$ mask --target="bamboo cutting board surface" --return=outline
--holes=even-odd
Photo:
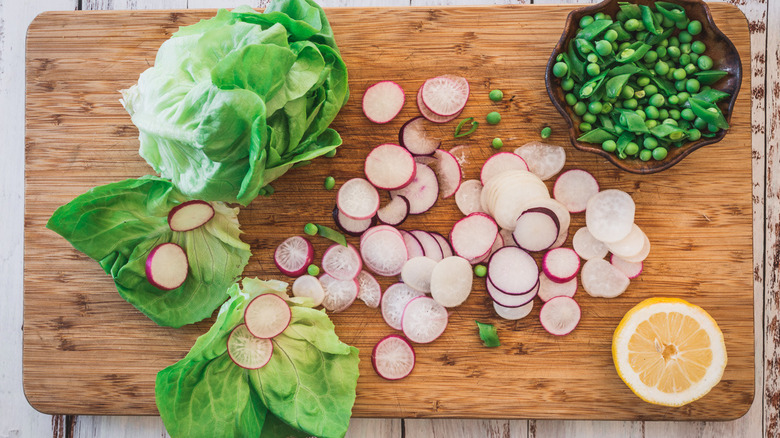
[[[493,6],[437,8],[331,9],[327,11],[350,74],[351,97],[334,124],[345,140],[337,156],[292,171],[273,184],[277,194],[256,200],[239,215],[245,239],[254,251],[244,275],[284,279],[273,266],[272,253],[277,244],[310,221],[330,224],[335,192],[322,189],[324,176],[333,175],[339,183],[362,174],[362,160],[373,145],[396,141],[400,124],[417,114],[414,93],[426,78],[446,73],[461,74],[471,82],[471,98],[463,114],[482,120],[489,111],[499,110],[504,118],[496,127],[482,123],[476,133],[459,141],[451,137],[455,122],[438,127],[444,149],[467,145],[464,178],[477,178],[480,164],[494,151],[489,145],[492,137],[502,137],[506,151],[538,138],[541,127],[552,126],[551,143],[567,145],[567,168],[585,168],[596,176],[602,188],[617,188],[631,193],[637,204],[636,222],[647,233],[653,245],[643,273],[620,298],[608,300],[589,297],[581,288],[575,297],[582,307],[582,319],[576,331],[565,337],[549,336],[538,323],[539,301],[529,317],[515,322],[500,320],[493,312],[483,282],[477,281],[468,302],[452,310],[447,331],[434,343],[416,346],[417,362],[414,372],[402,381],[383,381],[370,368],[370,350],[379,339],[395,331],[384,324],[379,311],[358,302],[345,312],[331,315],[342,340],[361,349],[360,372],[355,417],[423,417],[711,420],[737,418],[748,410],[754,395],[754,372],[750,96],[749,74],[745,74],[729,133],[723,141],[696,151],[675,167],[659,174],[642,176],[619,172],[603,159],[574,150],[565,136],[566,128],[547,97],[543,78],[545,66],[571,6]],[[154,379],[157,372],[184,356],[197,337],[209,328],[213,318],[178,330],[157,326],[121,299],[100,267],[43,226],[55,209],[92,187],[153,172],[138,155],[137,131],[118,101],[119,90],[133,85],[142,71],[152,65],[158,46],[181,26],[212,16],[214,11],[49,12],[37,17],[28,30],[27,57],[24,330],[24,390],[33,407],[50,414],[155,415]],[[720,323],[730,359],[722,381],[705,398],[681,408],[666,408],[643,403],[620,381],[611,362],[611,334],[625,312],[642,299],[655,296],[681,297],[705,308]],[[397,80],[406,90],[407,103],[398,118],[385,125],[374,125],[363,117],[359,103],[366,86],[384,79]],[[710,4],[716,23],[739,48],[745,73],[750,72],[749,37],[745,18],[735,6]],[[409,218],[400,228],[447,232],[460,215],[452,198],[441,200],[426,214]],[[496,324],[503,345],[492,350],[481,346],[474,320]],[[486,94],[495,87],[506,93],[502,103],[491,103]],[[585,223],[582,214],[573,215],[570,236]],[[314,239],[318,256],[328,243]]]

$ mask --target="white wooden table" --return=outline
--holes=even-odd
[[[780,437],[780,0],[729,0],[740,8],[747,17],[751,36],[751,90],[742,90],[752,94],[753,151],[755,346],[756,355],[755,398],[751,408],[744,417],[732,422],[643,422],[500,420],[408,420],[352,419],[348,437],[410,437],[599,437]],[[31,408],[22,392],[23,256],[24,166],[24,77],[25,37],[27,26],[38,13],[49,10],[230,8],[243,4],[263,8],[267,2],[260,0],[0,0],[0,155],[0,300],[0,438],[23,437],[131,437],[135,438],[168,436],[159,417],[107,417],[44,415]],[[561,3],[547,0],[320,0],[324,7],[357,6],[381,6],[522,3]]]

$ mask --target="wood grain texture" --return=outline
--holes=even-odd
[[[340,337],[364,351],[355,416],[522,418],[732,418],[743,414],[752,401],[753,369],[751,197],[749,96],[741,92],[728,140],[708,148],[712,153],[695,152],[680,165],[658,176],[641,177],[619,173],[598,158],[571,152],[568,166],[592,170],[604,187],[622,188],[633,194],[639,206],[637,220],[655,244],[647,272],[623,297],[607,302],[582,296],[584,316],[581,326],[570,336],[554,340],[542,331],[534,316],[516,323],[500,322],[488,310],[484,286],[479,286],[464,307],[456,309],[444,337],[420,350],[416,372],[403,382],[387,383],[372,374],[366,354],[379,338],[388,332],[377,311],[358,306],[334,317]],[[155,372],[178,359],[210,324],[209,320],[178,331],[154,326],[115,293],[111,283],[92,262],[41,226],[56,207],[95,185],[149,173],[149,168],[137,155],[136,133],[117,101],[117,89],[129,86],[152,60],[157,47],[178,26],[210,15],[204,12],[156,12],[113,13],[47,14],[32,24],[28,41],[28,102],[25,321],[25,387],[35,407],[46,410],[113,414],[127,412],[156,414],[152,395]],[[371,81],[396,77],[409,92],[444,68],[437,60],[446,59],[449,71],[466,75],[474,86],[467,112],[480,116],[493,108],[485,94],[495,86],[514,98],[499,105],[505,121],[468,138],[473,155],[465,175],[471,178],[488,153],[487,140],[498,135],[514,146],[536,138],[542,125],[550,123],[556,133],[552,141],[565,144],[564,128],[546,101],[541,72],[568,10],[564,7],[518,7],[375,10],[336,9],[328,12],[350,69],[352,98],[335,124],[346,140],[337,157],[286,175],[275,186],[280,196],[255,201],[239,218],[255,253],[245,274],[275,277],[270,254],[283,235],[296,233],[306,220],[327,221],[333,196],[318,187],[327,173],[342,181],[357,174],[368,147],[394,138],[401,122],[416,112],[408,104],[398,121],[378,128],[362,119],[357,97]],[[682,296],[707,308],[721,323],[731,358],[723,382],[705,399],[674,411],[640,403],[616,377],[608,354],[611,332],[624,312],[643,297],[661,295]],[[744,17],[734,7],[713,5],[716,21],[745,53],[750,53]],[[405,228],[423,228],[446,233],[457,215],[453,201],[441,201],[429,214],[411,219]],[[474,333],[473,319],[487,319],[498,323],[505,346],[485,352]],[[358,18],[364,23],[383,23],[383,41],[379,45]],[[55,398],[65,390],[83,386],[82,397]],[[43,368],[54,359],[62,377],[55,379]],[[88,44],[89,31],[102,36],[102,45]],[[493,399],[493,405],[472,403],[474,399]],[[301,219],[303,199],[312,201]],[[479,25],[491,13],[490,27]],[[582,226],[582,217],[574,217],[574,227]],[[450,125],[440,131],[449,138]],[[539,20],[551,25],[540,29]],[[317,242],[320,254],[326,244]]]

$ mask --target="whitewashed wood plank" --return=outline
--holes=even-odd
[[[187,9],[187,0],[82,0],[82,10],[122,10],[145,9]]]
[[[530,4],[532,0],[411,0],[411,6],[452,6],[487,5],[524,4]]]
[[[404,424],[404,437],[409,438],[469,438],[473,437],[488,438],[524,438],[528,437],[527,421],[521,420],[468,420],[446,419],[405,419]]]
[[[344,7],[359,7],[408,6],[410,0],[319,0],[317,1],[323,8]],[[247,0],[243,1],[239,0],[188,0],[188,9],[233,8],[245,4],[255,8],[262,8],[266,7],[270,0]]]
[[[388,438],[402,438],[403,423],[402,419],[381,419],[359,418],[352,418],[347,432],[344,438],[363,438],[367,437]]]
[[[112,417],[104,416],[78,416],[74,418],[73,434],[68,437],[77,438],[96,438],[101,437],[124,438],[137,438],[156,437],[169,438],[161,419],[159,417],[117,416]]]

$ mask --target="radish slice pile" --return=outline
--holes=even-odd
[[[323,274],[318,278],[324,290],[325,294],[322,304],[325,309],[334,312],[340,312],[346,310],[357,298],[359,286],[356,279],[342,280],[338,280],[327,274]]]
[[[498,227],[493,219],[488,215],[484,213],[472,213],[454,224],[450,233],[450,239],[454,252],[465,259],[470,260],[476,259],[483,256],[489,252],[498,234]]]
[[[480,201],[482,189],[483,189],[482,183],[478,180],[468,180],[463,182],[462,182],[455,194],[455,200],[457,206],[464,216],[477,212],[483,212]]]
[[[416,290],[403,283],[395,283],[387,288],[382,295],[380,306],[383,318],[388,325],[392,328],[398,330],[402,330],[401,321],[406,304],[416,297],[424,296],[424,293]]]
[[[628,261],[620,257],[613,254],[610,259],[611,264],[617,268],[625,274],[629,279],[633,279],[638,277],[642,273],[643,267],[643,261],[635,262]]]
[[[434,205],[438,198],[439,190],[438,181],[435,173],[429,166],[419,163],[415,163],[416,169],[415,177],[408,185],[398,190],[391,191],[391,198],[400,195],[406,197],[410,204],[410,214],[420,214],[426,212]]]
[[[325,292],[320,282],[316,277],[309,275],[302,275],[293,282],[292,289],[293,295],[296,297],[306,297],[311,299],[315,307],[321,305],[325,297]]]
[[[435,161],[432,164],[432,168],[437,176],[441,197],[446,198],[453,196],[458,190],[460,186],[462,178],[462,173],[460,165],[454,156],[449,152],[439,149],[434,152]]]
[[[381,300],[381,288],[377,280],[371,274],[364,270],[363,269],[357,277],[358,287],[358,294],[357,298],[365,303],[368,308],[378,308]]]
[[[445,75],[432,78],[425,81],[420,90],[422,102],[426,108],[436,115],[445,117],[459,114],[465,106],[469,96],[469,85],[467,80],[461,77],[450,75]]]
[[[375,123],[384,124],[394,119],[401,110],[405,102],[405,96],[404,91],[400,85],[392,81],[381,81],[371,86],[365,91],[362,101],[362,108],[364,113],[368,119]]]
[[[513,234],[513,238],[519,247],[527,251],[534,252],[543,251],[552,247],[558,239],[560,228],[560,223],[558,217],[552,210],[542,207],[537,207],[525,211],[518,217]]]
[[[163,243],[153,248],[147,257],[145,267],[145,271],[147,279],[152,285],[161,290],[172,290],[181,286],[186,280],[189,271],[189,267],[187,255],[182,247],[174,243]]]
[[[580,169],[571,169],[561,174],[556,180],[553,190],[553,197],[560,202],[572,213],[578,213],[586,210],[588,200],[599,191],[599,185],[595,178],[587,171]]]
[[[366,231],[361,238],[360,251],[365,266],[370,270],[379,275],[386,276],[392,276],[400,274],[403,267],[408,257],[408,253],[404,239],[400,232],[394,228],[389,226],[378,226]]]
[[[608,189],[595,194],[589,199],[585,213],[586,225],[592,236],[603,242],[617,242],[624,238],[631,232],[634,222],[635,205],[633,199],[625,192],[614,189]]]
[[[534,303],[533,299],[526,304],[518,307],[505,307],[501,305],[494,301],[493,306],[494,310],[498,316],[504,319],[511,320],[518,320],[528,316],[533,308]]]
[[[406,246],[409,259],[421,256],[425,256],[425,252],[419,240],[411,233],[407,231],[403,230],[399,230],[404,240]]]
[[[423,250],[423,255],[436,261],[440,261],[445,257],[441,245],[432,233],[420,230],[413,230],[409,232],[419,243]]]
[[[581,311],[580,307],[574,299],[564,296],[559,296],[551,299],[542,306],[539,316],[543,328],[551,334],[558,336],[565,335],[573,331],[580,321],[581,315]]]
[[[529,170],[543,180],[546,180],[559,173],[565,165],[566,157],[564,147],[551,145],[538,142],[530,142],[514,150],[514,153],[518,155],[524,159],[528,166]]]
[[[340,188],[337,194],[336,204],[338,208],[342,213],[350,218],[357,220],[364,220],[372,218],[380,206],[380,198],[376,188],[367,180],[360,178],[354,178],[345,182]]]
[[[414,289],[427,294],[431,292],[431,277],[438,262],[430,258],[423,256],[411,258],[404,264],[401,274],[401,278],[403,282]]]
[[[198,200],[190,200],[180,204],[171,209],[168,215],[168,222],[169,226],[172,231],[184,232],[196,229],[205,224],[213,218],[215,211],[212,205],[206,201]]]
[[[365,160],[364,167],[364,172],[369,182],[376,188],[387,190],[393,190],[401,188],[407,185],[414,179],[416,171],[416,166],[414,158],[410,152],[405,148],[401,146],[389,143],[377,146],[369,153]]]
[[[372,365],[374,369],[379,376],[388,380],[396,380],[401,379],[409,375],[412,371],[415,365],[416,356],[413,348],[409,341],[401,336],[393,334],[389,335],[382,339],[377,343],[372,351],[371,358]]]
[[[404,308],[401,321],[401,327],[404,334],[410,341],[418,343],[430,343],[437,339],[444,331],[448,323],[448,313],[446,308],[431,298],[426,296],[420,296],[410,300]]]
[[[280,334],[288,327],[292,317],[291,310],[285,299],[278,295],[270,293],[266,293],[255,297],[247,306],[244,314],[244,318],[247,329],[252,335],[258,338],[270,339]]]
[[[377,211],[377,218],[384,224],[393,226],[397,226],[403,223],[408,216],[410,211],[410,202],[402,195],[398,195],[393,198],[383,207]]]
[[[344,246],[337,244],[333,244],[324,253],[322,259],[322,267],[325,273],[338,280],[350,280],[356,278],[362,268],[361,257],[357,250],[352,245]]]
[[[333,215],[334,221],[338,228],[347,234],[355,236],[359,235],[372,226],[376,222],[374,217],[366,219],[358,220],[349,217],[339,210],[337,206],[333,209]]]
[[[603,259],[590,259],[582,266],[581,281],[584,290],[590,295],[595,297],[612,298],[619,296],[625,291],[630,282],[629,278],[620,269]]]
[[[558,248],[548,251],[545,255],[542,263],[544,272],[550,280],[560,283],[565,283],[575,278],[580,268],[580,258],[574,250],[569,248]]]
[[[543,272],[541,272],[539,280],[539,288],[538,295],[541,300],[545,302],[556,296],[565,296],[572,297],[575,295],[578,284],[577,276],[566,282],[556,282],[552,280]]]
[[[576,231],[573,237],[572,242],[573,249],[582,259],[587,260],[595,258],[604,258],[607,254],[609,250],[605,244],[592,236],[586,227],[582,227]]]
[[[441,139],[435,137],[427,130],[426,123],[426,118],[418,116],[406,122],[399,131],[399,143],[414,155],[431,155],[441,145]]]
[[[485,185],[487,181],[499,174],[508,170],[519,170],[528,171],[529,169],[524,159],[518,155],[510,152],[501,152],[491,156],[491,157],[486,160],[481,169],[480,178],[482,184]]]

